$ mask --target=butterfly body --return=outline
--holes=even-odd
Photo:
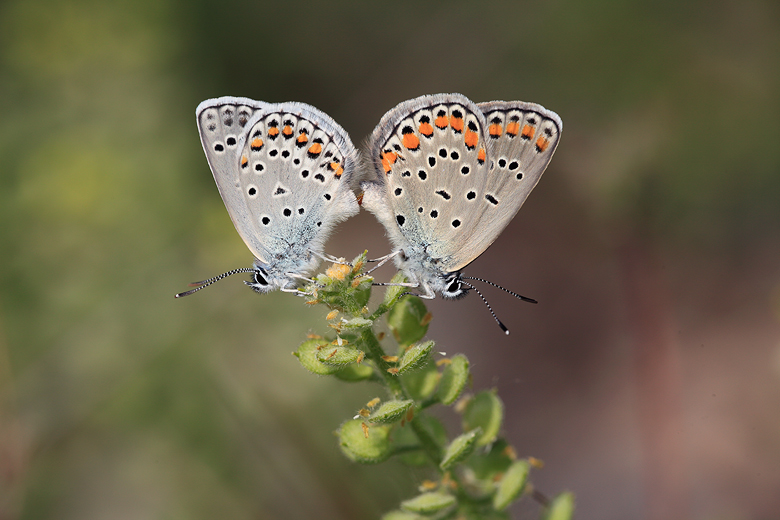
[[[298,282],[318,266],[325,240],[336,224],[358,212],[359,206],[350,185],[357,161],[357,152],[346,132],[327,115],[310,105],[294,102],[272,104],[246,98],[222,97],[205,101],[198,106],[196,114],[201,141],[216,183],[229,214],[238,232],[254,256],[253,268],[236,272],[252,272],[252,278],[247,284],[259,293],[277,290],[294,291]]]
[[[417,98],[401,103],[384,116],[372,134],[369,151],[375,174],[372,180],[362,184],[364,191],[363,204],[383,224],[394,247],[394,262],[422,292],[421,296],[432,299],[437,293],[446,298],[457,298],[465,295],[471,286],[463,280],[461,271],[488,248],[513,218],[541,176],[557,146],[562,126],[558,115],[533,103],[500,101],[476,104],[460,94],[439,94]]]

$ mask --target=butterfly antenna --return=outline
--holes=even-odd
[[[481,298],[487,307],[493,317],[499,326],[505,333],[507,336],[510,333],[508,329],[498,318],[490,305],[486,299],[478,289],[472,285],[466,282],[461,282],[463,283],[475,291]]]
[[[189,283],[189,286],[196,288],[175,295],[175,298],[179,298],[190,295],[222,279],[235,274],[250,272],[254,272],[255,268],[239,268],[227,272],[212,278],[202,281]]]
[[[487,284],[500,289],[510,294],[523,301],[536,304],[539,302],[537,300],[520,295],[499,285],[484,279],[473,277],[468,277],[464,276],[461,278],[466,279],[480,281]]]

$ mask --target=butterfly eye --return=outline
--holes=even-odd
[[[253,282],[259,285],[266,286],[268,285],[268,281],[266,279],[263,275],[264,274],[262,270],[258,269],[256,269],[253,274]]]
[[[460,283],[458,279],[454,278],[448,286],[446,290],[450,293],[455,293],[459,291],[461,287],[460,288]]]

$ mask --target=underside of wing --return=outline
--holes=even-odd
[[[242,150],[238,163],[240,191],[250,212],[253,233],[260,238],[265,248],[277,255],[281,252],[305,249],[320,251],[329,233],[336,224],[358,212],[360,207],[349,185],[357,163],[357,153],[346,132],[325,114],[313,107],[297,103],[286,103],[272,106],[249,123],[245,139],[240,143]]]
[[[347,133],[328,116],[314,107],[300,103],[271,104],[243,99],[221,98],[199,108],[198,120],[202,141],[219,190],[237,231],[255,256],[264,263],[286,267],[297,262],[310,250],[319,251],[329,232],[336,223],[356,213],[359,208],[349,185],[357,159],[357,153]]]
[[[429,260],[436,269],[445,272],[452,271],[453,261],[463,246],[478,229],[478,216],[485,210],[490,210],[485,195],[488,168],[483,115],[474,103],[458,93],[419,97],[401,104],[386,114],[372,135],[370,151],[377,175],[364,200],[364,205],[378,216],[396,246],[406,248],[408,254]]]
[[[562,129],[562,122],[558,115],[537,104],[515,101],[511,102],[495,101],[478,105],[484,114],[487,125],[486,134],[489,169],[485,191],[496,211],[483,213],[480,217],[480,232],[472,237],[467,248],[455,264],[459,270],[486,250],[496,239],[514,217],[540,179],[556,150]]]
[[[222,97],[203,101],[196,109],[197,122],[203,148],[221,196],[237,231],[257,259],[265,261],[269,255],[247,222],[251,220],[248,207],[240,190],[240,183],[238,177],[238,157],[240,152],[238,141],[246,132],[246,125],[257,113],[261,113],[269,105],[261,101],[235,97]]]

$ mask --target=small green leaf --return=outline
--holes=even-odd
[[[391,511],[382,516],[380,520],[424,520],[425,517],[410,512],[395,510],[396,511]]]
[[[399,295],[410,290],[410,287],[396,286],[388,286],[384,299],[383,304],[389,306],[394,304]],[[407,283],[408,281],[401,271],[398,271],[392,278],[389,283]]]
[[[506,509],[523,491],[526,485],[530,468],[530,464],[525,460],[518,460],[513,463],[504,474],[499,483],[498,488],[493,498],[493,507],[498,511]]]
[[[422,339],[427,332],[429,319],[427,310],[421,299],[415,296],[406,296],[393,306],[387,316],[387,323],[397,342],[401,345],[410,345]]]
[[[355,363],[364,356],[363,352],[354,348],[345,346],[340,347],[338,346],[329,344],[320,349],[317,353],[317,360],[326,365],[339,367],[340,368]]]
[[[425,515],[430,515],[442,511],[455,505],[456,499],[453,495],[437,492],[430,492],[421,494],[414,498],[402,502],[401,507],[408,511]]]
[[[347,382],[357,382],[366,380],[371,378],[374,372],[373,368],[368,364],[361,364],[355,363],[345,367],[334,374],[336,378],[340,379]]]
[[[328,375],[340,371],[342,367],[323,363],[318,360],[319,352],[318,347],[325,348],[329,345],[329,341],[324,339],[312,339],[306,341],[300,345],[297,351],[293,353],[300,361],[304,368],[315,374],[322,375]]]
[[[374,411],[368,419],[368,421],[374,424],[391,424],[400,421],[414,404],[414,400],[393,400],[389,401],[383,402],[381,406]]]
[[[346,330],[361,330],[365,328],[371,327],[373,325],[373,321],[371,320],[359,317],[356,317],[349,320],[341,320],[341,327]]]
[[[441,469],[446,471],[459,462],[465,459],[472,452],[476,445],[475,442],[482,432],[480,427],[463,434],[455,438],[446,449],[444,456],[440,464]]]
[[[574,509],[574,495],[570,492],[564,492],[555,497],[552,501],[547,511],[547,515],[545,516],[545,520],[572,520]]]
[[[362,419],[353,419],[342,424],[338,432],[340,446],[344,454],[350,459],[356,462],[367,464],[379,463],[387,459],[392,454],[392,449],[389,440],[390,427],[382,425],[371,426],[368,430],[368,439],[365,435]]]
[[[423,400],[429,398],[435,390],[440,378],[440,374],[434,363],[429,363],[420,369],[405,373],[402,377],[402,383],[407,392],[410,397],[416,400]]]
[[[464,431],[469,431],[479,427],[482,429],[482,433],[476,442],[477,446],[483,446],[491,443],[496,439],[501,427],[503,418],[503,405],[494,390],[480,392],[469,401],[464,412],[462,422]]]
[[[399,370],[399,375],[424,367],[429,361],[431,351],[434,346],[434,341],[428,341],[423,343],[415,345],[407,350],[403,355],[398,366]]]
[[[461,394],[469,378],[469,361],[464,355],[460,354],[451,358],[451,363],[444,369],[437,394],[439,400],[442,404],[449,405],[453,404]]]

